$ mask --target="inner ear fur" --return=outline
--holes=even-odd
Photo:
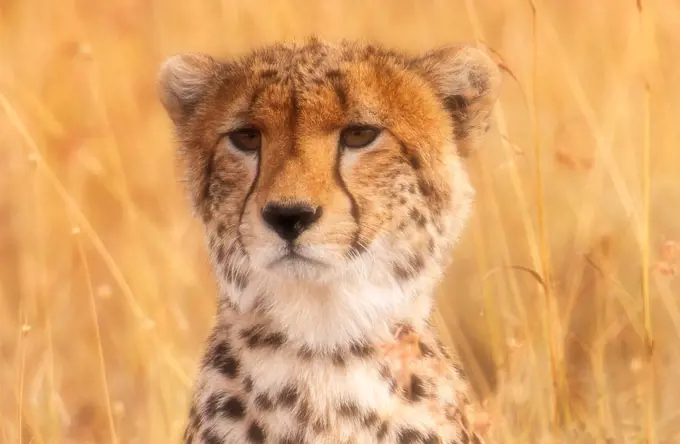
[[[466,157],[489,127],[491,114],[499,94],[501,82],[501,71],[485,50],[470,46],[455,46],[442,48],[429,52],[414,60],[412,64],[431,85],[453,119],[454,137],[461,155]]]

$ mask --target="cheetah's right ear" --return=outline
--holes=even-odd
[[[220,76],[222,65],[211,57],[207,55],[191,53],[186,53],[170,57],[163,62],[158,74],[158,81],[160,100],[171,118],[176,125],[181,124],[192,115],[196,107],[205,96],[216,78]]]
[[[432,86],[453,119],[454,135],[460,154],[466,156],[489,126],[491,112],[498,97],[501,81],[500,69],[486,51],[472,46],[461,45],[434,50],[414,60],[412,64]]]

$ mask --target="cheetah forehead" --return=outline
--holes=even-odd
[[[495,101],[500,80],[499,70],[484,51],[468,46],[453,46],[417,55],[386,49],[375,44],[347,41],[332,43],[313,38],[303,43],[279,43],[263,47],[229,60],[218,61],[207,55],[185,54],[172,57],[165,62],[160,72],[161,99],[171,117],[181,129],[193,120],[204,120],[219,107],[221,117],[227,114],[247,120],[254,117],[263,120],[275,120],[286,111],[312,109],[304,124],[310,127],[322,125],[338,126],[352,120],[389,125],[399,123],[390,121],[412,118],[411,127],[442,127],[435,122],[444,114],[448,114],[454,135],[463,141],[485,124],[490,106]],[[344,119],[332,119],[340,114]]]

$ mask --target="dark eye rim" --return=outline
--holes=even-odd
[[[258,128],[249,126],[236,129],[225,133],[222,137],[227,137],[231,143],[237,150],[247,154],[251,154],[259,152],[261,145],[262,132]],[[260,139],[257,149],[252,149],[244,146],[240,140],[235,136],[246,134],[248,133],[254,133],[258,135]]]
[[[382,128],[378,127],[374,125],[364,124],[353,124],[347,126],[341,130],[340,135],[339,142],[342,147],[348,149],[360,149],[364,148],[374,142],[382,132]],[[346,133],[352,131],[372,131],[372,137],[366,142],[362,144],[356,145],[349,145],[344,142],[345,137],[344,137]]]

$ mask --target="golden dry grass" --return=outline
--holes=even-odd
[[[507,70],[494,130],[468,164],[479,193],[474,216],[442,289],[439,307],[447,331],[460,349],[478,392],[492,413],[495,438],[506,443],[571,442],[680,443],[680,282],[673,277],[680,263],[680,6],[676,0],[600,1],[572,0],[326,0],[322,1],[152,0],[5,0],[0,5],[0,441],[4,443],[141,443],[180,442],[190,381],[214,312],[215,292],[198,224],[192,219],[175,171],[170,126],[155,97],[154,72],[162,58],[180,51],[239,52],[265,42],[315,33],[329,38],[366,37],[411,51],[475,38],[489,44]]]

